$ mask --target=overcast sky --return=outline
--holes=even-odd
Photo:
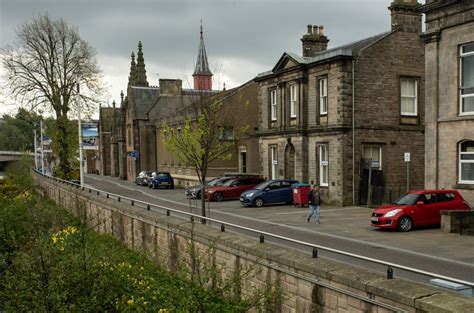
[[[224,82],[228,88],[233,88],[251,79],[261,72],[271,70],[283,52],[293,52],[301,55],[301,36],[305,33],[307,24],[324,25],[330,48],[390,30],[390,16],[388,8],[392,0],[134,0],[0,0],[0,47],[15,41],[15,30],[18,24],[42,13],[46,13],[55,18],[63,18],[71,25],[78,26],[81,37],[92,45],[97,51],[98,60],[110,93],[108,102],[120,101],[120,90],[126,90],[130,65],[130,55],[133,50],[136,54],[138,41],[142,41],[148,81],[151,85],[158,85],[158,78],[175,78],[183,80],[183,89],[192,87],[192,74],[198,50],[200,20],[203,20],[205,44],[211,69],[214,73],[213,89],[221,89]],[[0,113],[12,111],[12,107],[0,103]]]

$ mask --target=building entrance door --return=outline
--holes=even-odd
[[[286,148],[285,151],[285,178],[288,179],[293,179],[295,176],[295,149],[293,145],[294,144],[289,143]]]

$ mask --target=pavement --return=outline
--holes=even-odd
[[[286,205],[267,206],[260,208],[242,207],[237,199],[231,201],[209,202],[210,217],[216,219],[264,231],[326,247],[398,264],[463,280],[474,282],[474,237],[442,232],[438,227],[421,228],[405,233],[378,229],[369,226],[372,209],[364,207],[334,207],[323,205],[321,209],[321,224],[316,224],[314,220],[307,224],[306,218],[308,209]],[[86,184],[98,189],[172,208],[199,214],[199,201],[186,199],[183,189],[167,190],[163,189],[155,190],[106,176],[86,175]],[[386,267],[372,264],[321,250],[320,255],[324,257],[333,258],[359,266],[385,271]],[[427,281],[428,278],[402,271],[397,271],[399,276],[419,281]],[[291,244],[293,247],[308,251],[308,247]],[[289,245],[283,241],[273,240],[276,244]]]

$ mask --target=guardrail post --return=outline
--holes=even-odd
[[[192,215],[190,219],[192,223],[193,221],[194,223],[194,217]]]
[[[110,197],[109,194],[106,194],[106,198],[109,198]]]
[[[131,200],[131,205],[134,206],[134,200]]]
[[[388,265],[387,272],[387,279],[393,279],[393,268],[389,266]]]
[[[100,193],[101,192],[97,191],[97,195],[100,195]]]
[[[312,253],[312,257],[314,258],[318,258],[318,249],[314,247],[313,248]]]
[[[148,203],[147,207],[147,210],[150,210],[150,205]]]
[[[167,210],[166,213],[167,216],[170,216],[170,210]]]
[[[89,188],[89,193],[93,192],[91,191],[93,190]]]
[[[221,232],[225,232],[225,225],[223,224],[221,224]]]
[[[121,202],[121,197],[120,196],[117,198],[118,202]]]
[[[260,243],[264,243],[264,235],[262,234],[260,234]]]

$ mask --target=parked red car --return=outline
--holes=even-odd
[[[264,179],[260,177],[252,176],[254,177],[247,177],[243,176],[241,177],[236,177],[233,179],[226,181],[223,185],[219,186],[208,187],[205,192],[205,196],[208,200],[221,201],[225,199],[239,199],[241,193],[245,191],[253,188],[257,185],[264,181]]]
[[[409,231],[415,226],[440,224],[441,219],[440,214],[440,210],[465,210],[469,209],[469,205],[456,190],[418,190],[408,192],[389,205],[384,205],[374,210],[371,217],[371,226],[382,228],[397,229],[400,231]]]

